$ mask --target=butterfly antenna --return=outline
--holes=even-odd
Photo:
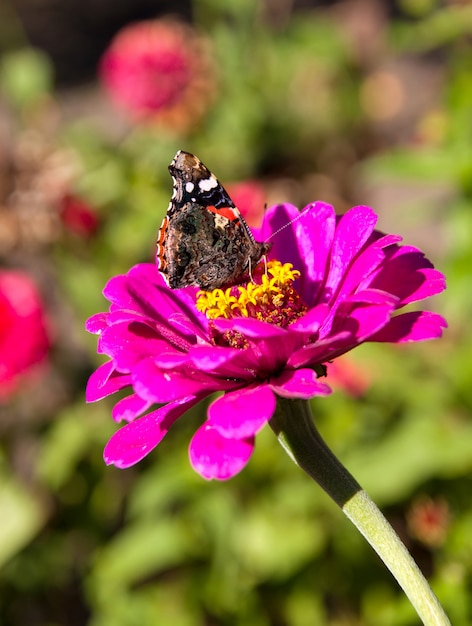
[[[274,231],[266,241],[270,241],[273,237],[277,235],[288,227],[290,226],[300,219],[311,207],[309,204],[304,210],[300,212],[297,216],[275,231]]]

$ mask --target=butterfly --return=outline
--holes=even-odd
[[[171,289],[177,289],[189,286],[199,286],[202,290],[207,291],[240,283],[246,280],[261,258],[270,251],[271,243],[256,242],[242,215],[218,180],[196,156],[182,150],[177,152],[169,167],[173,182],[173,193],[169,206],[158,233],[156,259],[158,269]]]

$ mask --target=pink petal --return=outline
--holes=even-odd
[[[213,378],[242,379],[253,378],[251,372],[258,368],[259,364],[250,346],[244,350],[204,345],[198,345],[191,348],[188,354],[190,363],[192,368],[196,368],[199,372],[208,373]]]
[[[344,296],[369,287],[375,270],[386,260],[386,253],[385,249],[401,241],[401,237],[394,235],[387,235],[377,239],[362,250],[354,260],[351,266],[347,272],[342,282],[341,288],[336,297],[336,301],[330,304],[334,305],[344,298]],[[389,291],[384,289],[382,291]]]
[[[215,429],[205,423],[197,431],[193,437],[189,447],[189,456],[192,467],[204,478],[208,480],[214,479],[221,480],[226,480],[234,476],[244,468],[252,454],[254,447],[254,439],[229,439],[224,437]]]
[[[288,366],[296,368],[313,364],[326,362],[346,352],[374,335],[390,322],[392,313],[394,312],[397,301],[396,297],[374,290],[366,290],[357,294],[352,295],[341,304],[336,312],[332,328],[323,328],[320,334],[321,339],[308,347],[295,351],[288,360]]]
[[[389,323],[377,333],[370,337],[368,341],[402,343],[407,342],[420,341],[438,338],[442,336],[443,328],[447,328],[447,322],[443,317],[435,313],[424,311],[420,311],[398,315],[391,319]]]
[[[296,285],[307,305],[312,305],[317,299],[319,290],[323,287],[327,264],[336,227],[336,221],[334,209],[331,205],[321,202],[317,202],[304,208],[293,226],[295,231],[302,263],[295,268],[302,270],[302,274]]]
[[[85,395],[87,402],[95,402],[131,384],[131,379],[130,375],[116,374],[113,361],[108,361],[100,366],[92,374],[88,380]]]
[[[239,318],[237,319],[222,319],[212,320],[214,326],[219,332],[232,331],[238,331],[249,340],[249,346],[243,351],[239,350],[240,354],[238,361],[233,362],[239,366],[239,374],[234,374],[242,380],[252,378],[252,371],[274,371],[283,366],[297,345],[303,341],[299,334],[253,318]]]
[[[192,362],[199,370],[207,372],[212,372],[236,359],[240,356],[241,351],[236,349],[210,346],[195,346],[189,351],[189,355]]]
[[[397,296],[379,289],[372,288],[368,288],[351,295],[347,298],[345,300],[343,304],[346,306],[350,303],[362,305],[387,305],[393,309],[398,306],[399,300]]]
[[[288,360],[287,367],[298,368],[306,366],[314,365],[328,361],[332,358],[332,355],[337,354],[341,351],[345,351],[344,348],[352,344],[353,337],[351,332],[347,331],[343,331],[335,335],[331,335],[323,339],[317,341],[313,344],[303,347],[292,354]]]
[[[331,328],[323,328],[319,335],[324,337],[329,329],[329,334],[336,333],[347,330],[355,337],[357,343],[361,343],[366,338],[370,336],[387,324],[398,303],[396,296],[372,289],[356,293],[348,297],[342,302],[334,313],[334,320]]]
[[[128,292],[128,277],[125,275],[116,275],[107,282],[103,290],[103,294],[107,300],[123,309],[132,309],[134,303]]]
[[[299,398],[308,399],[318,395],[326,396],[330,394],[331,390],[329,386],[319,381],[314,370],[310,369],[301,369],[297,370],[286,370],[280,375],[271,379],[270,384],[270,388],[279,396],[287,398]]]
[[[402,241],[402,237],[398,235],[383,235],[375,230],[371,237],[372,241],[368,243],[364,249],[354,261],[348,273],[347,279],[350,283],[351,291],[355,285],[356,290],[362,290],[371,286],[375,272],[390,255],[389,248],[398,249],[398,244]]]
[[[107,326],[111,326],[115,324],[130,323],[136,322],[149,323],[149,318],[142,313],[125,309],[116,308],[116,306],[112,304],[110,307],[110,311],[107,318]]]
[[[124,421],[131,422],[137,417],[143,414],[152,404],[144,400],[135,394],[127,396],[116,403],[112,410],[112,417],[117,422]]]
[[[402,304],[407,304],[425,299],[442,292],[446,289],[446,279],[444,275],[437,270],[430,268],[426,268],[420,271],[424,278],[424,282],[417,290],[408,295],[402,300]]]
[[[188,353],[178,351],[174,350],[169,347],[169,349],[157,355],[153,356],[154,363],[159,369],[164,370],[169,370],[181,368],[190,362]]]
[[[393,247],[386,261],[382,265],[371,282],[372,287],[384,290],[396,295],[400,298],[401,306],[432,296],[444,290],[446,286],[444,276],[438,271],[433,269],[432,265],[420,250],[411,246],[403,246],[401,247]]]
[[[252,318],[238,318],[236,319],[219,319],[213,320],[215,326],[219,331],[234,330],[239,331],[247,337],[260,339],[267,338],[277,338],[284,339],[288,335],[286,330],[277,326]]]
[[[133,368],[132,375],[133,387],[139,396],[153,403],[164,403],[173,401],[183,397],[202,393],[209,393],[213,391],[234,388],[236,384],[234,381],[213,378],[197,371],[181,373],[177,371],[168,371],[159,369],[152,358],[146,358]]]
[[[107,326],[107,320],[109,313],[102,312],[92,316],[86,321],[85,326],[86,330],[90,333],[95,334],[100,334]]]
[[[186,315],[179,313],[175,313],[169,316],[168,320],[169,324],[177,330],[188,336],[197,334],[202,337],[206,334],[201,329],[206,329],[209,321],[206,317],[199,317],[198,311],[191,311],[196,314],[190,318]],[[196,323],[197,317],[198,319],[198,323]]]
[[[116,432],[109,440],[104,450],[104,460],[107,465],[113,464],[118,468],[123,469],[131,466],[143,459],[147,454],[159,444],[175,421],[199,401],[196,397],[181,398],[178,402],[170,403],[135,421],[128,424]]]
[[[377,220],[377,216],[369,207],[361,206],[357,206],[352,208],[343,215],[339,221],[334,238],[331,253],[331,263],[324,290],[329,294],[335,294],[348,269],[349,265],[362,248],[374,230]]]
[[[139,309],[154,318],[158,317],[165,320],[167,324],[184,333],[194,335],[197,330],[204,330],[208,325],[208,321],[203,314],[198,313],[195,308],[195,296],[197,289],[193,287],[176,290],[169,289],[158,270],[156,264],[139,264],[132,268],[128,273],[129,284],[128,289]],[[186,317],[189,323],[184,323]]]
[[[224,437],[242,439],[255,435],[272,416],[275,410],[276,402],[274,394],[267,385],[251,388],[246,388],[228,393],[220,397],[211,404],[208,410],[209,419],[207,423],[214,428]]]
[[[289,330],[309,334],[316,334],[325,320],[329,312],[329,307],[325,304],[320,304],[311,309],[303,316],[290,325]]]
[[[138,264],[129,270],[128,274],[113,277],[106,285],[103,293],[112,304],[109,311],[114,311],[118,308],[135,313],[140,316],[164,323],[168,326],[172,324],[172,320],[176,320],[175,329],[183,332],[182,316],[190,319],[191,335],[195,335],[195,329],[202,329],[208,326],[204,316],[199,314],[195,310],[195,300],[191,298],[187,290],[170,290],[166,285],[155,264]]]
[[[105,329],[100,338],[100,351],[113,359],[117,370],[123,372],[129,372],[135,364],[147,357],[164,352],[168,349],[168,344],[158,336],[156,332],[145,324],[137,322],[115,324]]]

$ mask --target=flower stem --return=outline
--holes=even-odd
[[[309,403],[305,400],[278,398],[277,409],[270,423],[281,444],[294,462],[312,477],[341,508],[345,514],[367,540],[396,579],[426,626],[450,626],[449,620],[420,570],[393,529],[375,504],[347,470],[334,455],[321,437],[313,422]]]

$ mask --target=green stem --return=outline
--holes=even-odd
[[[449,620],[420,570],[391,526],[374,503],[353,477],[334,455],[321,437],[312,420],[310,406],[306,400],[278,398],[277,411],[269,423],[281,444],[295,463],[311,476],[341,508],[345,514],[367,540],[396,579],[426,626],[450,626]]]

